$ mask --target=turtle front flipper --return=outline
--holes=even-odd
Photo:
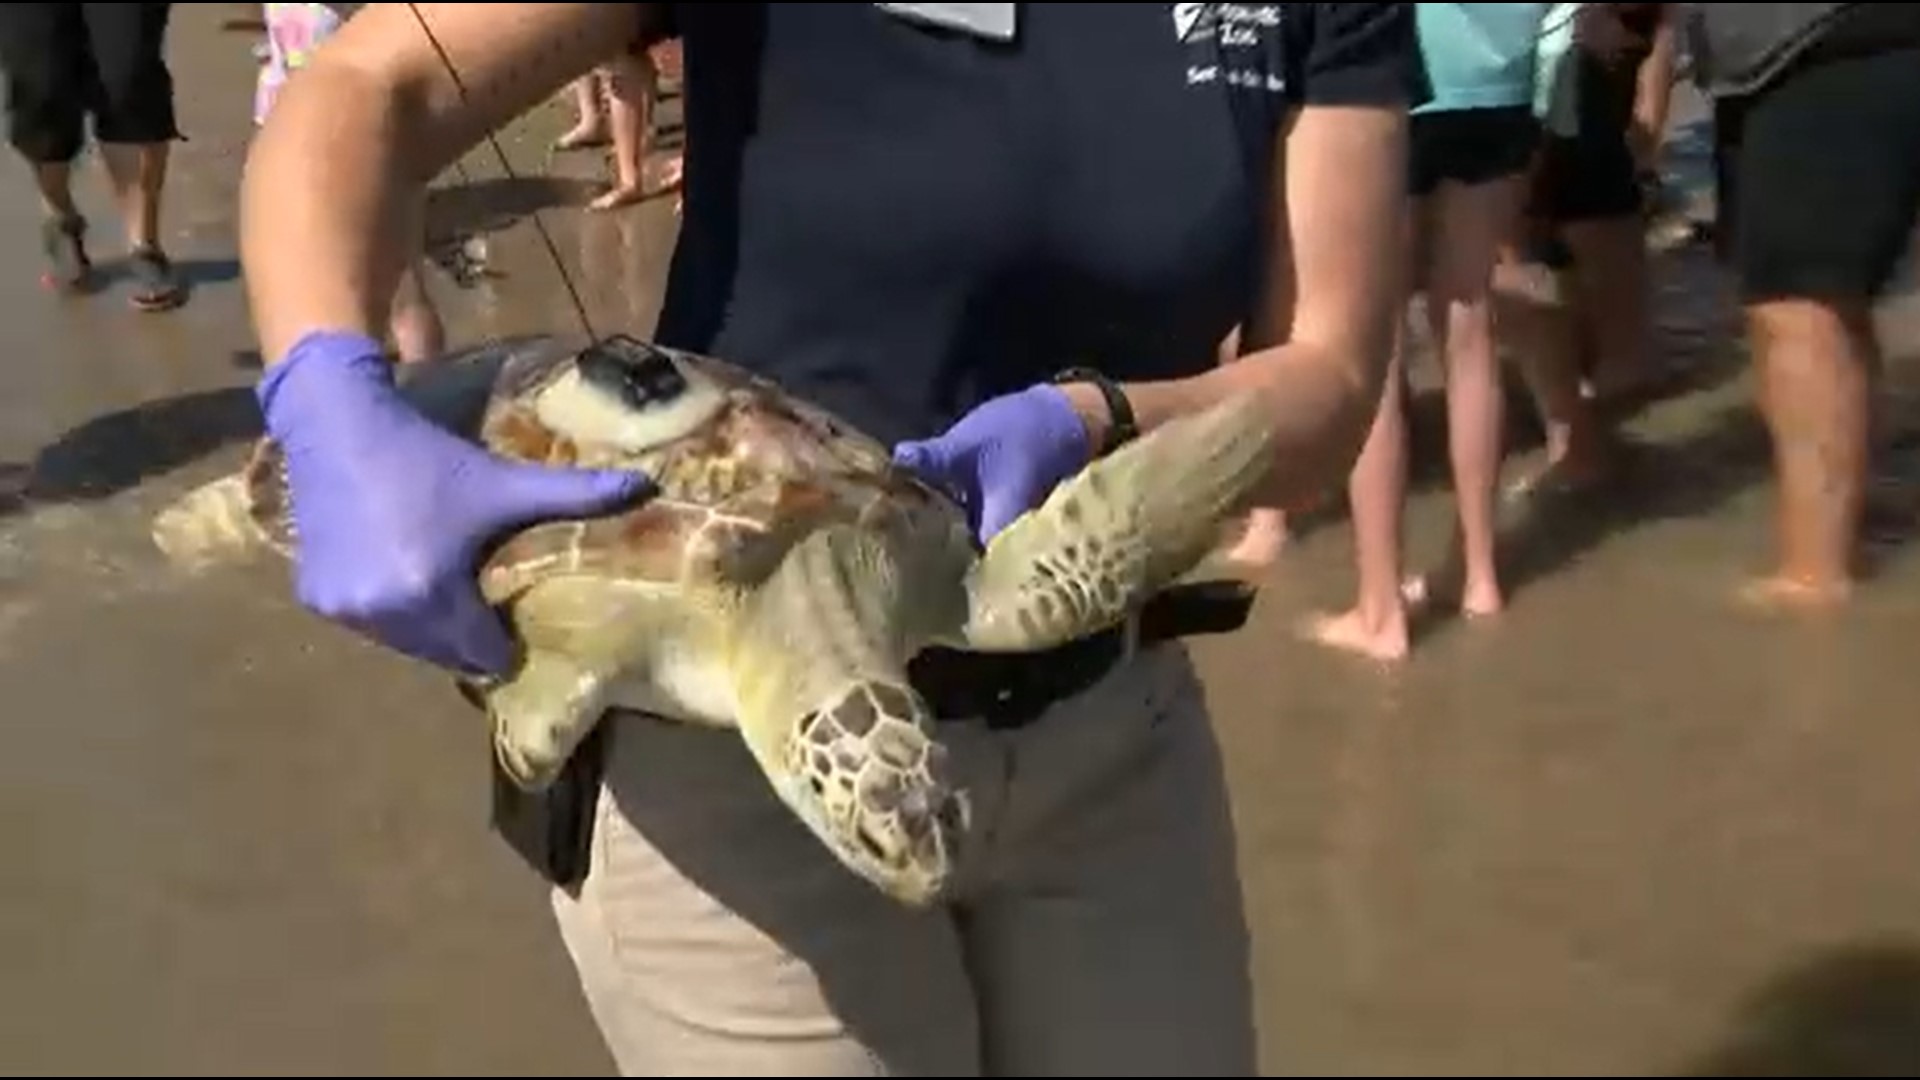
[[[927,614],[909,593],[913,587],[879,535],[830,526],[801,540],[747,602],[732,657],[739,729],[779,797],[843,864],[900,902],[919,907],[938,901],[947,888],[968,823],[968,801],[948,779],[947,750],[940,742],[931,711],[909,683],[905,665],[922,637],[915,625]]]
[[[970,609],[961,644],[982,652],[1039,650],[1054,647],[1117,624],[1152,595],[1192,572],[1219,545],[1227,519],[1246,506],[1269,471],[1275,450],[1275,430],[1265,395],[1253,391],[1164,424],[1086,467],[1060,484],[1041,505],[1016,519],[990,541],[968,584]]]
[[[195,571],[224,560],[241,557],[265,546],[250,515],[246,477],[234,475],[203,483],[167,505],[153,519],[150,533],[154,544],[173,566]]]

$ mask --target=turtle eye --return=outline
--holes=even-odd
[[[624,335],[617,335],[592,344],[579,356],[578,365],[582,378],[590,384],[617,397],[629,408],[638,410],[674,402],[688,389],[687,380],[670,355],[660,348]]]

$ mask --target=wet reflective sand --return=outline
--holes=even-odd
[[[1351,594],[1349,533],[1337,518],[1310,526],[1273,571],[1256,626],[1200,647],[1228,750],[1256,940],[1265,1064],[1270,1073],[1880,1075],[1920,1072],[1920,571],[1907,514],[1877,519],[1882,574],[1843,617],[1799,624],[1758,618],[1730,604],[1733,589],[1766,559],[1767,447],[1703,255],[1691,251],[1661,264],[1663,348],[1702,389],[1651,408],[1633,426],[1631,468],[1619,493],[1600,509],[1542,504],[1512,513],[1516,566],[1512,608],[1496,625],[1438,622],[1397,673],[1296,641],[1291,625],[1303,612]],[[221,29],[236,5],[181,5],[175,50],[188,142],[180,147],[169,209],[170,241],[200,287],[184,310],[155,318],[124,304],[124,286],[83,301],[54,301],[37,290],[31,189],[16,165],[3,180],[0,227],[15,240],[0,284],[0,825],[12,853],[0,888],[0,1068],[9,1072],[605,1074],[608,1070],[541,897],[486,829],[485,745],[470,713],[438,677],[321,626],[246,575],[189,582],[163,571],[145,539],[147,517],[167,498],[234,462],[257,424],[248,390],[255,361],[233,266],[233,190],[247,132],[251,33]],[[573,323],[529,213],[541,214],[586,294],[596,325],[645,331],[672,238],[667,201],[581,225],[582,181],[598,158],[571,154],[551,166],[558,179],[506,180],[489,150],[468,162],[470,188],[437,200],[442,230],[482,234],[441,252],[483,258],[486,273],[462,288],[441,272],[431,283],[458,340]],[[1887,313],[1908,363],[1894,414],[1920,431],[1920,301],[1897,299]],[[1452,508],[1443,482],[1426,484],[1411,517],[1414,565],[1440,556]],[[539,178],[557,107],[504,139],[515,170]],[[1884,490],[1890,504],[1920,483],[1920,438],[1896,439]],[[116,233],[95,180],[84,194],[103,262]],[[1420,405],[1422,443],[1436,439],[1434,402]]]

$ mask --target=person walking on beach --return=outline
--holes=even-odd
[[[1497,355],[1493,289],[1495,261],[1520,220],[1528,173],[1541,137],[1539,79],[1540,45],[1553,4],[1477,3],[1417,3],[1419,43],[1433,84],[1433,96],[1413,114],[1409,164],[1413,219],[1400,248],[1404,269],[1395,268],[1403,300],[1423,293],[1427,320],[1445,375],[1449,453],[1458,511],[1453,566],[1445,576],[1450,601],[1471,619],[1495,616],[1506,605],[1496,555],[1495,506],[1504,449],[1504,402]],[[1408,478],[1404,343],[1402,334],[1369,437],[1349,481],[1357,582],[1355,604],[1344,612],[1312,616],[1302,628],[1309,640],[1381,661],[1400,661],[1409,650],[1409,609],[1436,598],[1426,576],[1402,580],[1402,525]]]
[[[1759,379],[1759,405],[1772,437],[1778,491],[1775,566],[1741,591],[1742,600],[1766,610],[1828,608],[1849,598],[1859,567],[1858,535],[1866,498],[1875,390],[1882,358],[1872,311],[1913,239],[1920,208],[1920,3],[1702,3],[1685,5],[1696,81],[1713,99],[1720,215],[1716,236],[1736,281]]]
[[[47,263],[43,279],[50,287],[69,292],[89,290],[98,282],[88,243],[88,222],[76,206],[71,185],[72,166],[84,147],[89,118],[122,220],[135,307],[149,312],[175,307],[185,299],[185,288],[160,238],[160,217],[171,143],[178,138],[171,73],[164,54],[171,5],[162,3],[0,3],[0,68],[5,68],[9,144],[31,167],[43,205],[42,246]]]
[[[652,170],[656,109],[658,105],[660,76],[656,47],[608,61],[572,84],[578,118],[574,127],[563,133],[555,142],[556,150],[574,150],[612,143],[613,184],[588,202],[588,210],[613,211],[679,188],[684,160],[679,153],[670,154]]]

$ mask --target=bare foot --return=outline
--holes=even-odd
[[[1736,591],[1736,602],[1763,614],[1830,611],[1846,603],[1852,592],[1851,583],[1818,583],[1776,574],[1749,582]]]
[[[1356,609],[1341,614],[1312,616],[1301,626],[1301,634],[1309,640],[1333,648],[1355,653],[1379,662],[1392,663],[1403,660],[1410,650],[1406,616],[1403,612],[1383,620],[1368,620]]]
[[[1498,615],[1504,610],[1504,597],[1498,586],[1490,583],[1474,583],[1463,588],[1459,609],[1463,617],[1469,620],[1488,618]]]
[[[588,203],[588,210],[605,211],[635,204],[679,188],[683,178],[683,160],[678,154],[662,163],[651,180],[644,179],[638,183],[617,184]]]
[[[589,202],[586,208],[592,211],[606,211],[639,203],[648,197],[644,188],[637,185],[616,185]]]
[[[1401,583],[1401,597],[1409,617],[1417,618],[1428,613],[1435,604],[1454,601],[1463,618],[1472,620],[1496,616],[1504,610],[1504,596],[1498,585],[1483,583],[1465,584],[1457,569],[1446,569],[1434,576],[1422,575],[1410,576]]]
[[[1256,510],[1247,517],[1239,534],[1224,551],[1224,560],[1238,567],[1254,571],[1263,571],[1276,562],[1290,539],[1284,514],[1269,510]]]
[[[657,193],[679,189],[682,185],[684,177],[684,154],[674,153],[659,164],[653,190]]]
[[[1613,462],[1607,453],[1595,450],[1581,453],[1568,453],[1557,459],[1548,461],[1537,468],[1521,472],[1504,490],[1504,497],[1511,502],[1519,502],[1537,496],[1569,496],[1593,493],[1606,486],[1614,474]]]
[[[568,151],[605,145],[610,137],[603,123],[581,123],[555,139],[554,149],[560,151]]]

